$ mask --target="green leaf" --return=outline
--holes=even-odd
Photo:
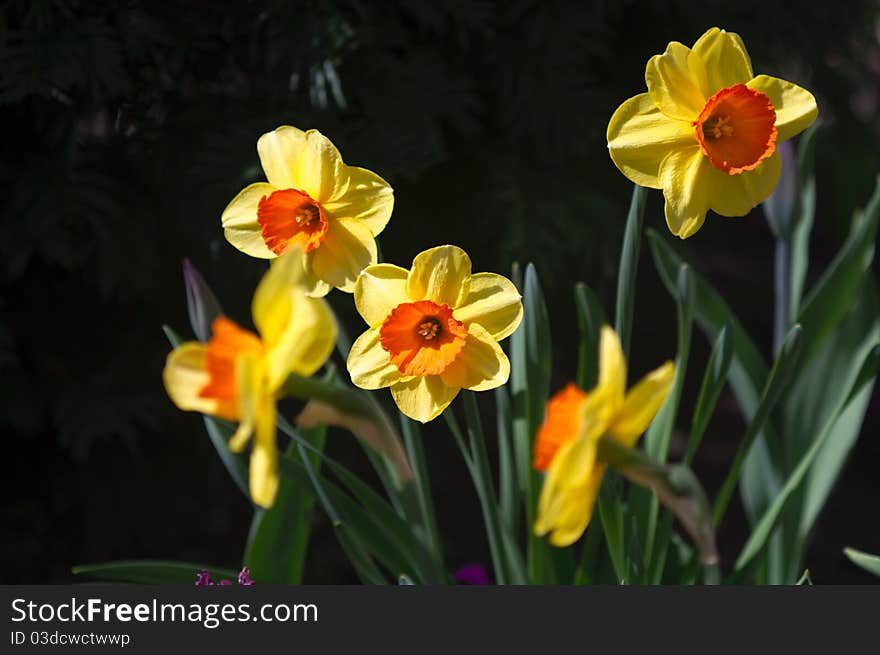
[[[880,180],[861,218],[857,222],[843,246],[803,303],[798,320],[804,327],[805,357],[807,362],[819,348],[824,340],[849,310],[852,300],[861,284],[864,273],[868,270],[873,260],[878,223],[880,219]]]
[[[597,382],[598,372],[598,358],[599,336],[601,327],[607,324],[607,319],[598,298],[591,288],[583,283],[576,283],[574,292],[578,326],[580,338],[578,356],[577,383],[580,388],[585,390],[593,388]]]
[[[641,238],[647,194],[647,189],[635,184],[627,217],[622,247],[619,270],[616,302],[615,329],[620,339],[625,358],[628,358],[634,305],[635,304],[636,282]]]
[[[735,487],[738,482],[742,466],[771,412],[794,378],[802,351],[802,329],[800,325],[795,325],[790,330],[782,344],[764,388],[758,408],[749,424],[738,448],[728,474],[717,496],[713,514],[714,526],[720,525]]]
[[[245,562],[256,579],[278,584],[302,584],[314,499],[311,494],[303,493],[287,478],[282,475],[275,501],[269,509],[256,507],[245,553]],[[319,450],[323,449],[327,428],[317,428],[304,437]],[[299,456],[295,448],[290,448],[287,453],[293,457]],[[317,457],[313,456],[313,465],[317,465]]]
[[[691,423],[691,430],[683,462],[688,465],[692,462],[701,442],[709,423],[721,392],[726,382],[733,357],[733,345],[729,330],[726,325],[718,335],[713,346],[704,374],[700,390]]]
[[[815,150],[816,137],[819,127],[818,120],[801,136],[798,151],[798,161],[800,184],[800,190],[796,221],[791,232],[790,243],[791,252],[790,269],[789,317],[798,316],[809,263],[809,241],[814,221],[816,205]]]
[[[760,393],[768,374],[768,369],[752,340],[730,308],[714,289],[696,273],[694,279],[695,300],[694,305],[695,320],[709,340],[714,342],[722,328],[728,327],[733,346],[733,356],[728,378],[732,389],[746,421],[751,421],[758,409]],[[767,443],[778,443],[779,439],[772,424],[768,420],[759,435],[743,468],[741,490],[746,511],[749,517],[753,519],[772,501],[781,483],[771,460]],[[656,268],[661,279],[671,295],[676,298],[677,273],[683,261],[656,231],[648,229],[647,235]]]
[[[880,576],[880,556],[870,554],[848,547],[843,550],[848,559],[855,564],[865,570],[877,576]]]
[[[72,574],[99,579],[140,584],[195,584],[199,572],[206,570],[210,572],[215,582],[224,579],[237,580],[239,572],[235,570],[204,564],[158,560],[127,560],[123,561],[73,566]],[[263,582],[255,577],[256,582]]]
[[[845,399],[840,403],[811,446],[801,459],[771,504],[760,519],[736,561],[735,572],[744,571],[763,547],[777,523],[788,500],[804,479],[815,459],[831,433],[836,420],[849,404],[863,389],[868,384],[872,383],[880,367],[880,344],[873,347],[863,361],[860,371],[848,392]]]

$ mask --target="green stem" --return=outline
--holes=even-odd
[[[625,229],[620,261],[616,302],[615,328],[620,339],[625,358],[628,359],[635,294],[640,245],[647,193],[647,189],[635,184],[633,192]]]

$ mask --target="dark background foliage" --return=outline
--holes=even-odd
[[[260,177],[256,137],[282,124],[319,128],[333,139],[348,162],[376,170],[396,188],[395,215],[381,238],[384,259],[406,265],[420,249],[453,242],[469,250],[477,270],[509,271],[512,260],[535,261],[548,298],[554,335],[554,387],[572,377],[575,331],[572,282],[586,280],[611,310],[620,240],[631,188],[606,155],[604,130],[619,102],[643,90],[645,61],[675,39],[690,44],[712,24],[737,32],[746,40],[756,71],[784,76],[811,89],[818,97],[823,125],[818,148],[819,207],[813,239],[813,280],[846,234],[852,210],[867,199],[880,166],[877,116],[880,61],[874,2],[822,3],[705,0],[599,1],[275,2],[11,0],[0,8],[0,120],[3,126],[0,208],[0,416],[5,458],[0,507],[2,582],[69,582],[71,564],[150,556],[238,565],[251,509],[222,469],[197,416],[178,413],[165,396],[159,376],[168,347],[159,327],[165,322],[188,334],[180,262],[190,256],[234,318],[247,323],[250,294],[265,267],[226,244],[218,220],[224,206],[243,185]],[[688,257],[719,287],[770,357],[773,241],[759,209],[743,220],[710,216],[702,232],[684,244]],[[880,406],[876,392],[861,438],[821,521],[806,562],[817,582],[871,581],[842,558],[845,544],[880,552],[877,518]],[[475,495],[450,441],[436,428],[427,446],[451,566],[487,558]],[[674,353],[674,308],[644,254],[638,288],[632,371],[639,374]],[[725,395],[694,468],[713,492],[742,432],[733,397]],[[323,516],[317,511],[306,581],[335,582],[354,580]],[[720,532],[723,555],[733,556],[746,536],[740,509]],[[708,348],[699,336],[684,399],[687,417]],[[332,453],[363,471],[363,456],[346,434],[331,439]],[[331,301],[350,330],[361,329],[348,298],[336,293]],[[664,231],[661,198],[654,192],[648,208],[647,224]]]

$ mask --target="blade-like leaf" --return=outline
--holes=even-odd
[[[869,554],[849,547],[844,549],[844,553],[850,561],[865,570],[877,576],[880,576],[880,556]]]
[[[142,584],[195,584],[198,573],[206,569],[216,581],[223,579],[236,580],[239,572],[231,569],[202,564],[159,560],[127,560],[97,564],[73,566],[72,573],[97,579]],[[253,577],[256,581],[260,582],[259,578]]]

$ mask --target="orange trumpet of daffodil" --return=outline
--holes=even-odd
[[[445,245],[427,250],[416,256],[410,270],[388,264],[369,266],[358,279],[354,293],[356,307],[370,328],[353,343],[346,363],[354,385],[366,389],[391,388],[392,395],[401,412],[415,420],[426,422],[435,418],[448,406],[462,388],[478,391],[491,389],[506,383],[510,370],[509,360],[497,343],[514,332],[522,320],[523,310],[520,293],[509,279],[493,273],[471,273],[471,262],[467,254],[457,246]]]
[[[583,392],[572,382],[548,401],[545,420],[536,437],[533,465],[536,470],[547,472],[539,498],[538,514],[534,527],[535,534],[540,537],[550,532],[550,543],[560,547],[568,546],[580,538],[590,521],[594,505],[607,464],[596,457],[599,438],[611,438],[627,447],[632,447],[651,422],[670,392],[675,372],[674,363],[667,362],[644,377],[626,394],[627,368],[618,336],[610,327],[604,326],[600,335],[598,384],[591,392]]]
[[[344,164],[338,150],[326,137],[316,130],[302,131],[292,126],[283,126],[259,137],[257,149],[267,181],[251,184],[239,193],[224,210],[221,220],[227,240],[238,249],[254,257],[275,258],[298,245],[305,255],[305,281],[310,296],[325,296],[334,287],[352,293],[357,276],[367,266],[377,262],[376,236],[384,229],[390,218],[394,204],[393,191],[386,181],[369,170]]]
[[[239,423],[238,428],[229,442],[230,451],[242,452],[253,434],[254,442],[250,459],[249,488],[254,503],[263,507],[272,506],[278,487],[278,454],[276,446],[275,406],[281,387],[291,373],[309,377],[323,365],[334,347],[337,329],[334,317],[324,301],[306,296],[300,252],[292,252],[274,261],[258,286],[252,302],[252,314],[259,336],[222,316],[213,321],[211,338],[207,343],[189,342],[180,345],[169,354],[162,374],[169,398],[181,409],[196,411]]]
[[[775,146],[805,130],[819,114],[813,94],[794,84],[768,75],[754,75],[749,56],[739,35],[712,27],[690,48],[678,42],[670,42],[665,52],[648,60],[645,77],[648,91],[627,100],[614,112],[607,129],[608,148],[613,162],[626,177],[638,185],[664,190],[666,221],[671,232],[684,240],[699,230],[709,209],[725,217],[743,216],[770,196],[779,181],[782,163]]]

